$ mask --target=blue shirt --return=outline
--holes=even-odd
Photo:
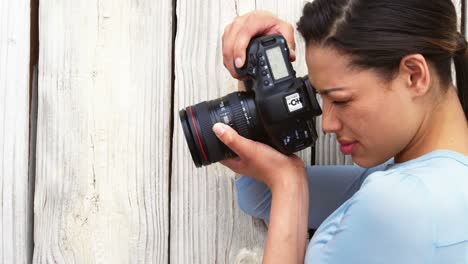
[[[468,157],[456,152],[445,150],[436,150],[413,160],[395,165],[392,160],[387,163],[372,169],[365,169],[354,166],[314,166],[308,168],[310,200],[309,219],[309,227],[319,226],[308,246],[305,263],[317,264],[328,263],[413,263],[468,263]],[[239,204],[244,211],[268,221],[271,204],[271,193],[266,186],[248,177],[242,177],[236,181]]]

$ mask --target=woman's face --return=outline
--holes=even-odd
[[[421,120],[420,111],[416,110],[406,85],[408,76],[398,73],[392,81],[385,81],[376,71],[358,69],[349,67],[349,57],[342,55],[333,49],[309,45],[306,52],[306,56],[309,78],[311,82],[323,99],[322,111],[323,109],[322,122],[323,130],[327,133],[336,133],[337,139],[340,143],[342,151],[346,154],[351,154],[354,162],[363,167],[371,167],[381,164],[405,149],[417,132]]]

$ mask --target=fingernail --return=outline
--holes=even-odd
[[[236,58],[235,60],[235,64],[237,68],[241,68],[243,65],[242,59],[240,58]]]
[[[289,56],[291,61],[294,61],[296,58],[295,50],[291,49],[290,50],[290,56]]]
[[[217,123],[212,127],[213,131],[216,135],[216,136],[220,137],[221,136],[225,133],[225,130],[224,125],[220,124],[221,123]]]
[[[293,57],[295,57],[295,50],[294,49],[290,49],[290,55]]]

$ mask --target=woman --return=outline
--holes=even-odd
[[[265,263],[468,263],[468,130],[466,117],[468,110],[468,65],[465,39],[457,32],[455,8],[450,0],[316,0],[305,5],[298,27],[306,42],[306,58],[310,80],[323,100],[323,130],[327,133],[335,133],[344,153],[351,154],[354,162],[361,167],[353,166],[304,168],[304,164],[296,155],[286,156],[266,145],[241,137],[230,127],[218,123],[212,128],[219,138],[240,157],[221,162],[235,172],[244,175],[236,182],[240,206],[248,213],[269,220],[269,226],[264,255]],[[277,33],[285,35],[290,47],[294,49],[293,27],[265,12],[254,12],[237,18],[226,27],[223,39],[223,52],[225,65],[234,77],[238,77],[233,69],[232,60],[239,67],[243,65],[246,46],[254,35]],[[455,62],[458,91],[453,87],[451,77],[451,59]],[[307,247],[307,228],[320,225]]]

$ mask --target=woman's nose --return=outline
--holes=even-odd
[[[325,103],[325,101],[324,100],[322,119],[322,129],[324,133],[335,133],[340,130],[341,130],[342,126],[341,122],[338,118],[335,110],[333,104],[329,103]]]

